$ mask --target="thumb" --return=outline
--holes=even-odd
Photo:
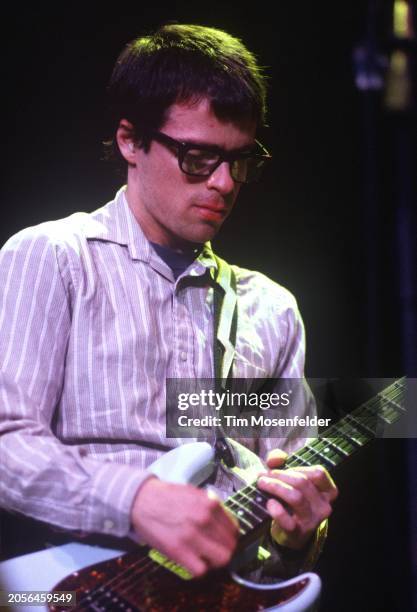
[[[286,452],[280,449],[274,449],[268,453],[266,461],[267,466],[271,469],[278,468],[284,464],[288,456]]]

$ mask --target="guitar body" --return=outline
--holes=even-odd
[[[75,573],[59,583],[54,591],[76,591],[77,610],[94,610],[160,612],[178,611],[183,612],[215,612],[270,610],[284,612],[310,610],[320,592],[320,581],[317,575],[310,573],[279,584],[267,585],[267,589],[249,587],[237,583],[226,570],[212,572],[200,579],[184,580],[160,565],[152,564],[146,551],[139,553],[128,553],[122,556],[85,569]],[[64,612],[68,607],[50,606],[53,612]]]
[[[0,564],[0,584],[3,591],[76,591],[76,610],[121,610],[125,612],[218,611],[237,611],[276,610],[280,612],[304,612],[312,609],[319,596],[321,585],[319,577],[311,572],[292,579],[271,585],[259,585],[243,581],[226,570],[212,572],[203,578],[185,580],[148,557],[149,549],[143,545],[133,552],[125,552],[77,543],[72,543],[9,560]],[[184,483],[190,482],[197,485],[207,479],[213,466],[213,448],[208,444],[203,442],[183,445],[165,454],[150,467],[151,472],[166,481]],[[26,606],[21,604],[11,608],[21,612],[47,611],[45,606]],[[50,611],[71,610],[68,606],[50,606]]]

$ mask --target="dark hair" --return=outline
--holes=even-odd
[[[149,143],[146,133],[158,129],[163,125],[167,111],[171,105],[177,102],[197,102],[206,96],[210,101],[215,114],[220,118],[235,120],[252,118],[260,125],[265,124],[266,104],[266,88],[265,77],[254,56],[240,40],[221,30],[197,25],[170,24],[162,26],[153,34],[135,39],[126,46],[116,62],[107,90],[114,133],[118,126],[120,119],[125,118],[134,125],[134,138],[146,148]],[[117,145],[110,141],[105,145],[113,147],[114,152],[120,155]]]

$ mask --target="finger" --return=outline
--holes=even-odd
[[[273,478],[267,476],[263,476],[258,481],[259,488],[264,491],[284,502],[299,515],[302,516],[309,515],[309,506],[303,493],[298,489],[289,483]]]
[[[320,491],[310,479],[307,474],[301,472],[296,470],[288,470],[284,471],[279,471],[271,472],[274,478],[291,486],[300,491],[303,496],[304,503],[298,507],[293,505],[294,510],[299,514],[300,518],[311,518],[313,513],[322,520],[330,515],[331,511],[329,493]]]
[[[235,528],[234,531],[239,532],[239,522],[237,518],[230,509],[223,505],[222,501],[215,491],[210,489],[206,491],[208,496],[211,500],[215,500],[217,503],[214,509],[219,514],[218,519],[224,524],[227,529],[229,528],[229,522],[231,521],[233,527]],[[223,520],[226,519],[226,521]]]
[[[199,571],[199,566],[202,559],[207,569],[218,568],[226,565],[230,562],[236,547],[237,539],[232,539],[228,540],[227,537],[219,537],[219,530],[215,524],[211,529],[195,529],[189,532],[186,538],[180,543],[175,546],[170,557],[178,559],[180,563],[188,563],[187,567],[194,574]]]
[[[240,529],[240,524],[238,519],[236,515],[229,509],[225,506],[222,506],[223,510],[231,521],[234,528],[233,532],[236,537],[238,536]]]
[[[269,499],[267,503],[267,508],[269,513],[272,518],[279,526],[283,530],[288,533],[293,532],[296,528],[297,524],[296,520],[288,511],[278,500],[274,499]]]
[[[237,516],[229,509],[220,502],[219,502],[214,509],[214,519],[216,526],[222,529],[222,533],[227,534],[234,540],[236,540],[239,534],[240,525]]]
[[[271,469],[279,467],[284,464],[287,458],[288,458],[288,454],[284,451],[280,449],[272,449],[268,454],[266,461],[267,466]]]
[[[201,577],[209,570],[209,566],[206,560],[198,555],[192,551],[181,552],[174,554],[168,556],[187,570],[195,577]]]
[[[329,495],[329,500],[334,501],[338,495],[338,490],[336,485],[334,481],[328,471],[322,466],[312,466],[315,468],[310,471],[309,477],[315,485],[317,489]]]
[[[209,534],[205,535],[201,534],[201,536],[197,539],[196,546],[198,549],[198,553],[206,562],[209,568],[216,568],[223,567],[230,563],[236,546],[226,546],[224,542],[220,543],[211,539]]]
[[[310,486],[314,486],[309,477],[306,473],[292,469],[286,470],[271,470],[267,475],[268,478],[272,478],[284,482],[302,490],[310,485]]]
[[[199,513],[194,516],[195,528],[195,535],[204,534],[212,540],[233,549],[236,545],[239,532],[239,525],[238,521],[231,513],[227,511],[217,498],[211,496],[206,502],[204,507]]]
[[[287,472],[298,472],[304,474],[316,487],[320,491],[328,494],[329,501],[334,501],[338,495],[338,489],[334,481],[326,468],[320,465],[315,466],[294,468],[295,469],[280,472],[280,477]]]

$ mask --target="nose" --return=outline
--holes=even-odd
[[[216,190],[223,195],[227,195],[233,191],[235,186],[235,183],[231,175],[230,170],[229,162],[225,161],[220,164],[212,174],[208,177],[207,184],[208,187]]]

